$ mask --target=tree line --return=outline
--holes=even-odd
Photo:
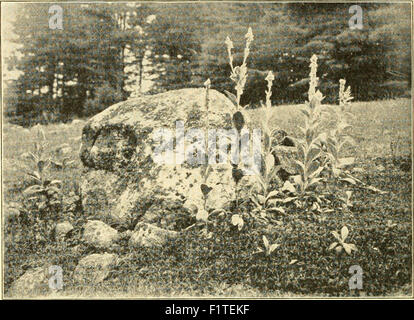
[[[63,29],[49,29],[49,3],[27,3],[19,6],[12,30],[19,48],[15,55],[8,57],[7,65],[20,72],[19,77],[10,83],[4,95],[5,114],[15,122],[26,125],[41,121],[64,121],[77,117],[90,116],[119,101],[125,100],[133,94],[139,94],[144,78],[152,79],[151,93],[187,87],[199,87],[210,77],[213,89],[233,91],[224,40],[229,36],[234,42],[235,64],[241,63],[246,30],[250,26],[253,30],[254,38],[248,62],[249,70],[248,81],[242,103],[256,106],[264,99],[266,71],[272,70],[275,75],[272,100],[275,105],[302,102],[307,91],[307,78],[309,59],[312,54],[318,55],[321,90],[327,95],[326,101],[336,102],[339,79],[344,78],[351,87],[356,100],[383,99],[406,95],[411,84],[410,25],[410,8],[408,4],[362,4],[362,29],[350,29],[349,24],[349,4],[335,4],[207,3],[139,4],[134,3],[90,4],[63,3]]]

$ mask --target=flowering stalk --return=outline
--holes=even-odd
[[[310,75],[309,73],[310,78],[310,82],[309,86],[308,95],[309,102],[311,102],[313,99],[316,93],[316,87],[318,86],[318,82],[319,78],[317,76],[317,66],[318,68],[317,61],[317,56],[315,55],[313,55],[310,60],[311,62],[309,66],[310,66]]]
[[[251,27],[249,27],[248,31],[245,36],[246,40],[246,45],[244,50],[244,54],[243,61],[242,65],[234,67],[233,64],[233,56],[231,51],[234,47],[232,42],[228,36],[225,41],[227,48],[229,58],[229,62],[231,69],[231,73],[230,77],[235,83],[237,109],[240,109],[240,100],[243,93],[246,82],[247,76],[247,58],[250,52],[250,45],[254,38]]]
[[[351,95],[351,89],[349,85],[345,90],[346,79],[340,79],[339,82],[339,104],[341,108],[341,111],[344,111],[345,107],[350,104],[350,100],[354,99],[353,98]]]

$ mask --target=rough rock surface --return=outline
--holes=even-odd
[[[46,269],[42,267],[37,268],[28,270],[19,278],[14,282],[10,288],[9,293],[10,295],[18,297],[33,296],[43,294],[49,290],[48,281],[48,277],[46,271]]]
[[[175,216],[188,215],[188,209],[192,204],[202,208],[203,202],[200,186],[203,182],[199,165],[191,165],[187,163],[180,165],[167,165],[156,163],[153,158],[155,148],[160,143],[154,141],[152,134],[155,129],[169,128],[175,136],[176,121],[183,120],[185,133],[190,128],[205,128],[207,123],[206,101],[205,89],[182,89],[151,96],[144,96],[116,104],[91,118],[83,129],[81,155],[82,162],[86,168],[81,186],[83,207],[86,214],[96,219],[107,218],[120,224],[132,224],[144,217],[145,222],[157,224],[171,230],[179,230],[183,225],[174,221],[166,221],[164,226],[160,221],[171,213]],[[234,196],[234,183],[231,177],[231,164],[213,165],[213,170],[205,184],[214,188],[209,194],[206,202],[207,208],[215,208],[227,205]],[[214,90],[209,90],[209,128],[227,129],[232,127],[231,118],[235,108],[230,100],[222,94]]]
[[[175,231],[166,230],[150,224],[143,222],[137,223],[137,225],[129,240],[129,245],[133,247],[152,247],[161,246],[166,244],[170,241],[178,237],[179,233]]]
[[[117,260],[117,255],[113,254],[106,253],[102,254],[92,254],[87,256],[80,260],[76,268],[75,269],[73,277],[75,282],[87,284],[97,284],[103,281],[107,278],[110,273],[112,269],[116,264]]]
[[[85,224],[83,236],[83,240],[89,245],[93,246],[97,248],[107,248],[111,246],[118,238],[118,231],[111,227],[100,221],[94,220],[90,220]]]

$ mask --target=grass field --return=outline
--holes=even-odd
[[[353,213],[349,218],[335,216],[327,219],[337,219],[337,226],[344,222],[357,225],[359,236],[372,231],[371,244],[360,244],[366,254],[374,254],[381,244],[387,250],[387,244],[380,241],[394,241],[396,247],[383,252],[384,260],[395,255],[404,254],[405,258],[401,260],[403,265],[396,267],[390,261],[390,269],[387,263],[377,268],[383,268],[385,279],[399,278],[383,292],[387,295],[405,295],[411,293],[411,223],[412,219],[411,198],[412,187],[411,164],[411,103],[409,99],[399,99],[386,101],[366,102],[351,103],[351,110],[354,115],[352,135],[357,144],[352,151],[357,160],[355,166],[364,170],[356,175],[362,180],[388,193],[384,195],[370,194],[362,192],[356,193]],[[65,277],[65,290],[49,297],[108,296],[130,297],[135,296],[230,296],[256,297],[306,296],[306,294],[291,293],[289,289],[283,290],[264,290],[250,285],[247,281],[236,284],[229,284],[219,278],[209,280],[201,286],[194,283],[194,277],[187,280],[177,277],[177,272],[156,276],[163,268],[156,265],[145,266],[144,272],[141,265],[137,266],[135,260],[128,256],[125,269],[130,268],[130,272],[119,273],[124,276],[113,277],[97,287],[91,288],[74,286],[70,281],[70,270]],[[22,190],[29,185],[21,155],[31,149],[35,139],[34,130],[3,123],[2,148],[3,208],[20,199]],[[82,166],[78,154],[81,142],[80,137],[85,120],[78,120],[68,124],[54,124],[43,126],[48,144],[48,152],[52,155],[54,150],[63,144],[68,144],[71,150],[69,156],[74,162],[63,170],[56,169],[51,172],[54,178],[64,181],[64,192],[68,192],[78,185],[82,172]],[[28,252],[24,255],[15,253],[5,257],[6,268],[4,277],[6,291],[10,284],[28,268],[48,263],[51,258],[64,262],[67,248],[59,248],[53,243],[48,243],[42,252]],[[300,115],[297,106],[286,105],[273,108],[272,124],[295,136]],[[250,110],[250,118],[254,122],[264,115],[262,110]],[[385,227],[389,220],[398,224],[393,232]],[[151,276],[143,276],[143,272],[155,273]],[[371,274],[366,279],[374,279],[377,275]],[[360,295],[370,295],[369,289]],[[383,240],[381,230],[386,233]],[[9,214],[5,208],[3,215]],[[316,291],[314,295],[324,295]]]

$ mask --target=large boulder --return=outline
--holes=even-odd
[[[227,206],[235,196],[235,186],[232,177],[232,166],[228,164],[212,165],[212,171],[204,182],[201,171],[202,165],[185,162],[181,164],[161,164],[154,159],[154,151],[160,143],[152,135],[158,128],[170,129],[175,137],[176,121],[183,121],[185,132],[192,128],[211,128],[228,129],[232,127],[232,116],[235,110],[232,102],[222,94],[214,90],[209,90],[209,107],[207,120],[206,89],[182,89],[151,96],[144,96],[119,103],[110,107],[90,119],[83,129],[82,144],[80,155],[85,168],[81,187],[83,208],[87,215],[107,222],[134,225],[140,220],[172,230],[178,230],[193,222],[189,221],[189,208],[196,206],[201,209],[205,204],[208,209]],[[200,188],[203,183],[212,188],[205,202]]]

